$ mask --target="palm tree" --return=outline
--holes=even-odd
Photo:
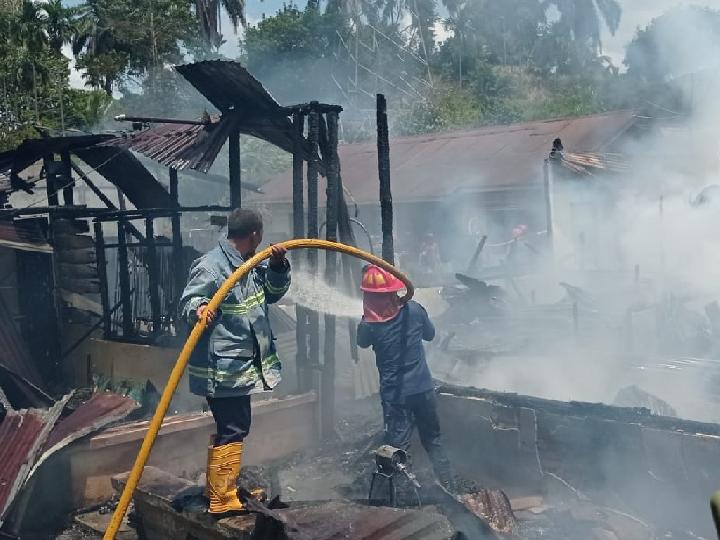
[[[85,68],[86,72],[84,76],[87,85],[96,88],[101,88],[111,97],[113,85],[124,69],[123,61],[116,50],[117,40],[113,30],[114,25],[110,11],[112,4],[101,0],[88,0],[74,11],[72,44],[72,51],[80,67]]]
[[[74,30],[72,17],[74,12],[71,8],[65,8],[62,4],[62,0],[48,0],[40,6],[45,13],[45,27],[48,38],[48,43],[51,49],[57,53],[61,52],[62,46],[71,42]]]
[[[229,16],[234,29],[236,31],[241,24],[244,28],[246,24],[245,9],[245,0],[195,0],[196,6],[196,16],[198,20],[201,34],[206,42],[214,48],[219,48],[223,41],[222,37],[220,19],[220,9],[221,5]]]
[[[601,30],[603,22],[613,36],[617,30],[620,22],[622,10],[618,0],[545,0],[545,7],[555,6],[561,16],[558,25],[575,42],[588,45],[596,55],[602,52]]]
[[[20,47],[32,54],[41,52],[48,40],[45,30],[45,15],[41,9],[40,5],[30,0],[24,0],[21,5],[19,11],[16,15],[11,26],[11,41]]]

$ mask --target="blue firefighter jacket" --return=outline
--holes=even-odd
[[[191,392],[197,395],[215,397],[230,397],[260,392],[271,389],[280,381],[281,364],[277,355],[268,316],[268,304],[277,302],[288,290],[291,278],[289,264],[281,271],[275,270],[265,263],[251,271],[246,277],[239,281],[222,303],[213,325],[204,335],[190,359],[188,369]],[[181,318],[192,325],[197,321],[197,309],[212,297],[231,273],[245,261],[228,240],[223,238],[216,247],[194,262],[190,268],[189,279],[180,299],[179,308]]]
[[[381,400],[387,403],[402,403],[405,397],[432,390],[433,386],[432,377],[428,366],[422,341],[433,341],[435,334],[435,329],[422,305],[411,300],[403,307],[398,315],[389,321],[377,323],[370,323],[363,321],[359,324],[357,332],[357,342],[360,347],[365,348],[372,346],[376,356],[376,364],[379,372]],[[405,351],[402,347],[403,340],[402,335],[404,329],[406,330]]]

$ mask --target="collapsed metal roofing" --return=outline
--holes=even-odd
[[[121,420],[138,407],[137,403],[130,398],[110,393],[97,393],[64,418],[60,418],[72,394],[68,394],[48,409],[31,409],[19,411],[9,410],[4,418],[0,422],[0,509],[0,526],[8,518],[12,503],[28,480],[46,459],[72,442],[101,429],[110,423]]]
[[[8,510],[14,499],[29,476],[36,457],[49,435],[70,396],[66,396],[63,400],[58,401],[53,407],[47,410],[34,409],[21,411],[9,411],[0,425],[0,476],[0,526],[4,521]]]
[[[288,113],[269,93],[241,64],[231,61],[212,60],[177,66],[176,70],[186,79],[221,112],[221,116],[214,116],[203,124],[160,124],[142,131],[122,135],[104,143],[108,146],[115,146],[134,150],[168,167],[197,170],[207,173],[228,137],[234,130],[262,139],[288,152],[293,153],[295,141],[292,123],[288,117]],[[306,139],[300,140],[300,152],[304,160],[317,159]]]
[[[402,202],[437,200],[455,194],[540,186],[542,181],[542,166],[555,138],[560,137],[566,147],[591,152],[602,152],[635,123],[636,117],[632,112],[622,111],[582,117],[526,123],[438,134],[395,138],[391,140],[391,177],[394,200]],[[342,170],[343,186],[351,192],[354,200],[359,203],[378,203],[378,180],[377,149],[375,141],[361,143],[342,145],[338,148]],[[262,202],[292,202],[292,170],[280,174],[264,185]],[[320,193],[326,189],[321,179]]]

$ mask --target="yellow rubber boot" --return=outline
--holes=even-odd
[[[246,510],[244,505],[237,497],[237,481],[240,471],[243,443],[232,443],[223,446],[213,447],[210,451],[209,464],[207,473],[209,496],[209,514],[223,514],[229,512],[240,512]]]
[[[212,434],[210,438],[208,446],[207,460],[205,489],[204,493],[205,497],[209,499],[210,495],[209,472],[211,464],[214,446],[216,438],[216,434]]]

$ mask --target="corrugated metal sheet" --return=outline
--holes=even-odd
[[[215,118],[210,124],[202,125],[161,124],[145,130],[127,134],[107,142],[106,145],[128,148],[140,153],[166,166],[182,170],[187,168],[207,172],[216,158],[237,120],[235,115],[229,113],[221,119]]]
[[[413,201],[436,200],[450,195],[542,185],[542,163],[547,156],[556,137],[560,137],[567,149],[588,152],[601,152],[636,121],[633,113],[624,111],[583,117],[484,128],[480,129],[422,136],[395,138],[391,140],[391,176],[394,201]],[[354,200],[360,203],[373,203],[378,201],[378,183],[377,150],[375,141],[339,146],[343,184],[352,194]],[[292,171],[288,170],[263,185],[264,195],[258,196],[252,195],[247,198],[259,202],[290,202],[292,198]],[[320,193],[326,189],[321,179]]]
[[[81,405],[67,417],[61,419],[53,429],[44,446],[42,451],[47,452],[67,444],[84,436],[92,433],[106,426],[111,423],[122,419],[139,406],[133,399],[113,393],[98,393],[93,395],[91,399]]]
[[[286,113],[265,88],[238,62],[213,60],[178,66],[177,71],[214,105],[223,115],[234,114],[239,117],[239,128],[241,132],[267,141],[289,152],[293,152],[294,140],[292,125]],[[309,145],[304,138],[302,144],[303,157],[307,160],[313,156]]]
[[[47,242],[46,238],[36,220],[18,220],[14,221],[0,221],[0,245],[14,249],[37,252],[52,253],[53,249]]]
[[[70,396],[66,396],[63,400],[59,401],[51,408],[47,410],[40,410],[34,409],[17,412],[9,411],[0,426],[0,487],[0,525],[2,525],[8,509],[22,486],[27,479],[36,457]]]

